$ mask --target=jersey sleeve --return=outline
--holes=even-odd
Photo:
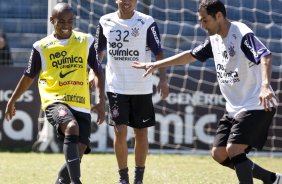
[[[88,60],[88,66],[93,69],[94,73],[97,74],[101,72],[102,71],[102,67],[101,65],[98,61],[98,60],[95,47],[94,48],[95,42],[93,42],[89,49]]]
[[[41,68],[41,58],[39,52],[33,47],[31,52],[28,64],[24,72],[24,76],[25,75],[31,78],[35,78],[40,72]]]
[[[155,55],[156,55],[160,52],[162,51],[161,43],[160,39],[160,35],[158,27],[156,23],[157,22],[153,22],[149,27],[147,31],[147,44],[148,46]]]
[[[213,58],[213,54],[211,45],[210,40],[208,37],[205,41],[196,47],[192,49],[191,54],[193,57],[202,62],[203,62],[210,58]]]
[[[103,28],[101,24],[99,23],[96,30],[95,41],[95,47],[97,51],[97,52],[105,50],[107,45],[107,40],[103,33]]]
[[[256,64],[259,64],[261,59],[261,57],[271,54],[270,50],[268,50],[262,42],[252,33],[249,33],[244,36],[243,36],[241,44],[241,49],[244,53],[247,58],[252,62]]]

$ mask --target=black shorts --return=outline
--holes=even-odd
[[[219,122],[214,141],[214,147],[225,147],[229,143],[250,145],[247,151],[251,148],[255,148],[261,151],[267,139],[269,128],[272,122],[273,117],[276,111],[274,108],[272,111],[258,110],[254,110],[243,112],[237,115],[236,118],[229,117],[226,113]]]
[[[153,126],[156,124],[155,117],[155,113],[153,104],[152,99],[152,94],[138,95],[126,95],[108,92],[107,91],[107,96],[109,100],[111,122],[110,120],[109,124],[112,125],[119,125],[124,124],[129,126],[133,128],[145,128]]]
[[[79,127],[79,142],[89,146],[90,142],[91,126],[91,114],[87,113],[76,111],[71,108],[67,105],[62,103],[54,103],[49,105],[48,105],[46,109],[45,110],[46,117],[50,124],[52,124],[56,129],[58,133],[59,138],[64,138],[64,134],[60,131],[59,126],[60,123],[65,123],[74,120],[78,123]]]

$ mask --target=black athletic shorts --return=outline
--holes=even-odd
[[[74,110],[67,105],[62,103],[53,103],[48,106],[45,110],[46,117],[50,124],[52,124],[56,129],[58,133],[59,138],[64,138],[64,134],[60,131],[59,126],[60,123],[65,123],[75,119],[79,126],[79,142],[89,146],[90,142],[91,126],[91,115],[88,113],[81,112]]]
[[[119,125],[124,124],[129,126],[133,128],[144,128],[153,126],[156,124],[155,119],[155,113],[153,104],[152,99],[152,94],[138,95],[126,95],[108,92],[107,91],[107,96],[109,101],[111,122],[110,120],[109,124],[112,125]]]
[[[272,122],[273,117],[276,111],[274,108],[272,111],[258,110],[254,110],[242,112],[235,117],[237,118],[232,118],[226,114],[220,119],[216,133],[214,141],[214,147],[225,147],[228,143],[249,145],[249,148],[245,151],[248,152],[251,148],[255,148],[261,151],[267,139],[269,128]]]

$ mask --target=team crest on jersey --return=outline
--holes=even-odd
[[[234,45],[232,45],[228,48],[228,52],[231,57],[235,56],[236,52],[235,53]]]
[[[64,117],[67,113],[65,109],[64,108],[60,108],[59,110],[58,108],[58,113],[59,117]]]
[[[132,28],[132,30],[131,35],[135,37],[139,36],[139,28],[136,27]]]
[[[114,105],[111,110],[112,112],[111,113],[113,118],[120,116],[119,115],[119,110],[118,106]]]

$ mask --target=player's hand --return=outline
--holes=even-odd
[[[131,66],[138,69],[145,69],[146,71],[143,75],[143,77],[145,77],[150,74],[154,72],[157,68],[154,64],[155,63],[144,63],[135,61]]]
[[[9,121],[11,120],[14,115],[15,117],[16,112],[15,103],[10,101],[11,100],[9,100],[6,107],[5,114],[5,118],[8,122]]]
[[[105,102],[101,102],[99,103],[98,103],[95,105],[91,107],[91,111],[96,112],[97,114],[97,118],[96,122],[99,126],[100,125],[105,121]]]
[[[169,93],[169,87],[167,79],[160,79],[160,80],[157,87],[158,93],[160,93],[161,99],[165,99],[168,95]]]
[[[278,98],[277,98],[272,90],[268,87],[262,86],[261,91],[259,97],[259,105],[262,105],[264,107],[265,111],[271,111],[272,109],[272,107],[277,107],[279,102]]]

